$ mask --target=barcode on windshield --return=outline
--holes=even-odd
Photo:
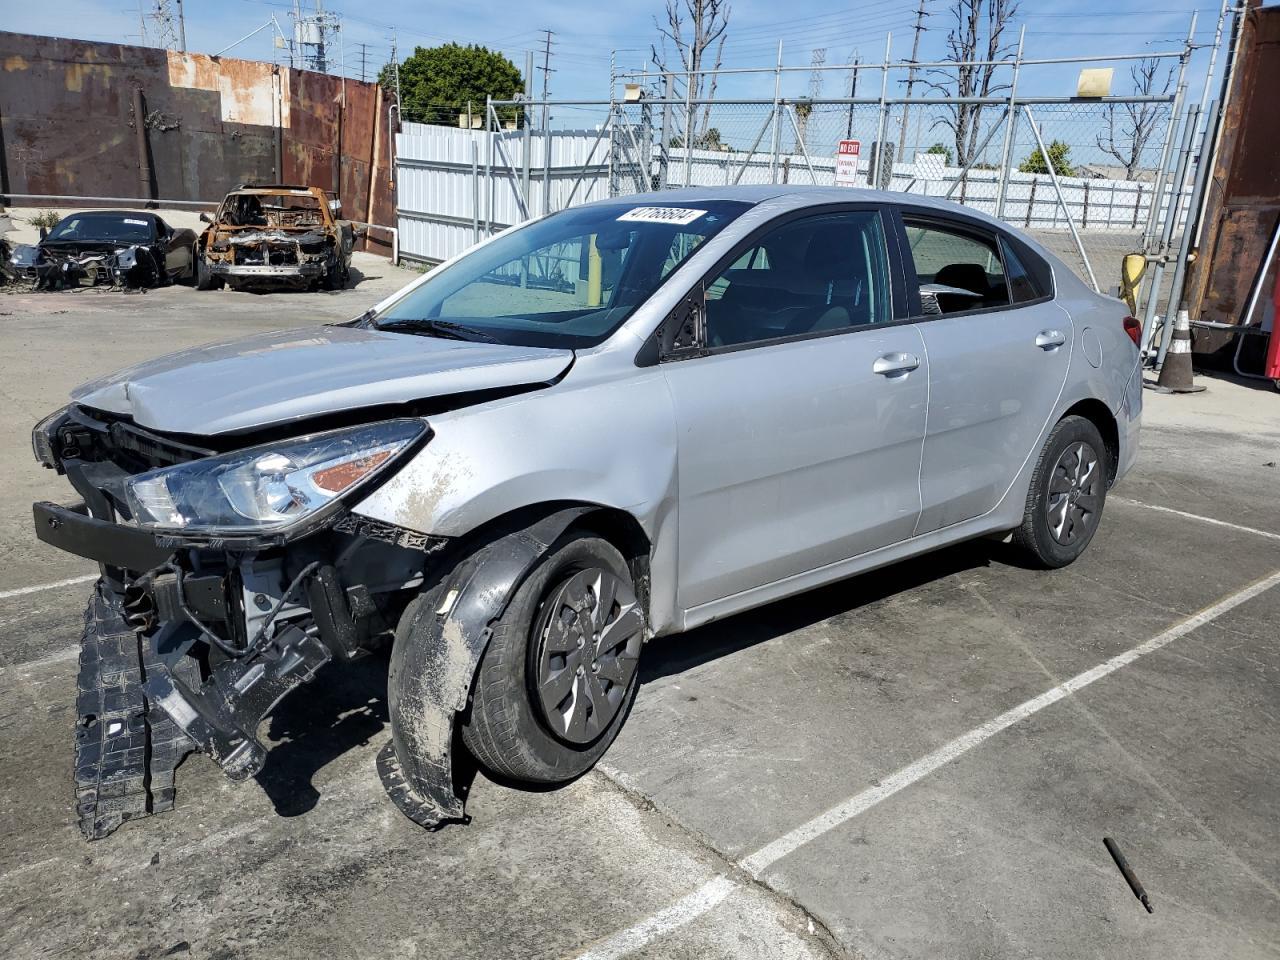
[[[632,222],[665,223],[679,225],[688,225],[703,215],[708,211],[695,209],[666,207],[638,207],[630,210],[617,218],[619,222]]]

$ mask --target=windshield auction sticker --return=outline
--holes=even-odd
[[[695,209],[666,207],[638,207],[630,210],[616,219],[620,222],[664,223],[678,225],[687,225],[704,215],[708,211]]]
[[[132,225],[147,226],[149,222],[139,219],[123,218],[122,222],[126,224]]]

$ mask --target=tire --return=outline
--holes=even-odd
[[[1097,427],[1089,419],[1069,415],[1057,423],[1046,440],[1033,472],[1021,526],[1013,532],[1013,542],[1034,565],[1050,569],[1064,567],[1078,558],[1089,544],[1102,518],[1111,466],[1109,453]]]
[[[333,291],[344,289],[346,285],[346,275],[340,259],[337,259],[330,265],[321,281],[321,285],[324,290]]]
[[[197,256],[195,263],[195,289],[203,291],[218,289],[222,287],[222,281],[213,274],[203,256]]]
[[[594,536],[570,532],[555,544],[524,581],[497,623],[477,674],[471,706],[461,725],[462,740],[475,759],[490,773],[520,781],[545,784],[566,782],[583,774],[606,752],[625,722],[638,689],[637,663],[647,624],[625,559],[610,543]],[[592,640],[562,656],[549,650],[571,639],[590,618],[552,623],[558,610],[563,613],[576,588],[602,574],[612,577],[617,596],[597,635],[621,644],[613,649],[622,656],[594,656]],[[563,670],[550,669],[549,676],[570,676],[572,709],[564,714],[547,706],[538,688],[539,671],[544,664],[564,662]],[[579,697],[583,705],[602,705],[605,709],[581,711]],[[594,586],[585,595],[594,599]]]

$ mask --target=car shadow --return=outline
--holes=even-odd
[[[675,675],[834,617],[854,614],[864,606],[963,571],[989,566],[993,561],[1014,566],[1018,555],[1005,544],[986,538],[958,544],[778,601],[682,633],[656,638],[645,647],[639,670],[642,685]]]
[[[269,745],[265,765],[256,779],[281,817],[296,817],[314,809],[321,794],[315,784],[316,774],[333,761],[356,747],[382,744],[390,733],[386,686],[390,648],[352,662],[328,664],[306,688],[306,695],[287,697],[268,718],[265,739]],[[1018,554],[1005,544],[986,539],[960,544],[741,613],[682,634],[659,638],[646,645],[640,666],[640,684],[651,683],[838,616],[852,615],[867,605],[963,571],[989,566],[993,562],[1015,565]],[[562,786],[520,783],[479,771],[477,765],[459,742],[453,752],[455,790],[465,799],[477,776],[516,789],[540,792]]]

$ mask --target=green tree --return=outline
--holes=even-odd
[[[431,48],[419,47],[400,64],[401,118],[406,121],[451,125],[457,123],[457,116],[466,112],[470,101],[473,115],[483,117],[487,96],[497,100],[510,100],[524,89],[524,81],[516,66],[502,54],[482,46],[450,43]],[[387,64],[380,72],[379,83],[394,96],[396,85],[394,64]],[[500,117],[505,120],[519,119],[522,111],[515,106],[498,109]]]
[[[941,142],[937,142],[928,148],[926,154],[940,154],[944,156],[946,165],[951,167],[953,158],[953,154],[951,149]]]
[[[1058,140],[1054,140],[1047,145],[1047,152],[1052,163],[1054,172],[1059,176],[1069,176],[1073,174],[1074,167],[1069,158],[1070,146],[1065,142]],[[1022,162],[1018,168],[1021,173],[1044,174],[1049,172],[1042,153],[1037,146]]]

